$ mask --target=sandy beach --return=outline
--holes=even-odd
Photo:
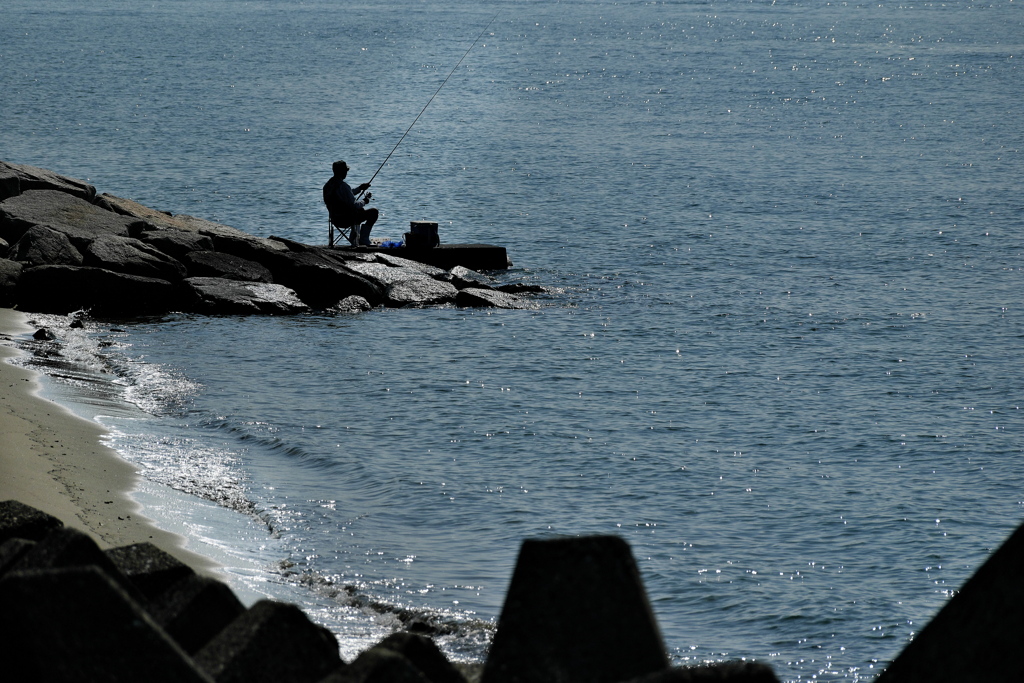
[[[216,566],[211,560],[186,549],[181,536],[161,530],[142,514],[138,505],[129,496],[137,477],[133,467],[100,442],[103,427],[77,416],[60,406],[39,396],[39,378],[36,372],[10,364],[7,360],[21,353],[14,345],[12,338],[33,331],[23,313],[9,309],[0,309],[0,442],[0,500],[15,499],[60,518],[64,523],[88,533],[102,547],[107,548],[148,541],[198,570],[210,571]]]

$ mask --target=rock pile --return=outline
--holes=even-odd
[[[259,238],[228,226],[185,215],[173,216],[109,194],[97,195],[93,185],[43,169],[0,161],[0,305],[30,311],[62,314],[85,309],[98,316],[134,316],[178,311],[211,314],[286,314],[331,309],[345,302],[339,310],[448,304],[465,307],[533,308],[536,303],[491,285],[487,277],[460,267],[444,270],[384,253],[338,250],[304,244],[282,238]]]
[[[524,542],[488,660],[482,668],[451,663],[429,637],[397,631],[346,664],[340,657],[334,635],[312,622],[294,605],[263,599],[246,609],[224,583],[200,575],[147,542],[103,551],[85,534],[63,526],[60,520],[14,500],[0,503],[0,655],[11,680],[257,683],[465,683],[469,680],[496,683],[557,681],[561,683],[677,683],[723,681],[778,683],[770,667],[748,661],[689,668],[671,668],[628,545],[614,536]]]

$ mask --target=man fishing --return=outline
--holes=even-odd
[[[350,240],[353,246],[359,245],[370,246],[369,236],[373,226],[379,217],[378,209],[365,207],[372,195],[367,191],[371,183],[364,183],[354,189],[345,181],[349,168],[346,162],[339,160],[332,165],[333,177],[324,185],[323,192],[324,201],[328,208],[332,222],[339,227],[353,226]],[[362,200],[356,197],[365,192]]]

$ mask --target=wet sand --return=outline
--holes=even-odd
[[[148,541],[200,571],[211,571],[217,566],[212,560],[185,549],[183,537],[158,529],[152,521],[141,514],[139,505],[130,498],[137,476],[133,467],[99,441],[104,431],[100,425],[77,416],[60,406],[39,396],[39,376],[33,371],[13,365],[6,360],[20,354],[11,338],[32,331],[23,312],[0,308],[0,500],[15,499],[59,518],[67,525],[81,530],[93,537],[101,547],[106,548]]]

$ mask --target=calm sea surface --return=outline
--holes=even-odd
[[[1024,517],[1024,197],[1024,71],[1024,8],[1020,2],[397,2],[68,2],[7,0],[0,25],[0,159],[52,168],[156,208],[208,218],[258,234],[321,243],[327,238],[320,189],[335,158],[348,160],[357,183],[369,178],[482,29],[484,35],[373,182],[382,217],[374,236],[399,238],[409,220],[437,220],[445,241],[505,244],[516,267],[498,279],[545,285],[537,311],[381,310],[359,315],[250,318],[176,316],[68,334],[64,354],[76,366],[53,391],[112,429],[110,441],[148,477],[139,495],[150,513],[190,535],[195,548],[220,556],[239,591],[297,602],[335,631],[348,658],[405,619],[433,624],[452,656],[479,661],[487,648],[522,538],[565,534],[620,534],[633,548],[671,655],[677,663],[745,657],[769,662],[784,680],[872,679]]]

